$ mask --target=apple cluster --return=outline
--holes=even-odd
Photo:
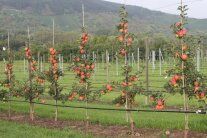
[[[201,100],[205,100],[206,96],[205,98],[205,92],[201,90],[200,84],[199,81],[194,81],[194,92],[196,96],[197,99]]]
[[[31,51],[27,46],[25,49],[25,57],[28,58],[26,59],[30,61],[31,69],[32,71],[36,71],[38,69],[36,67],[37,65],[36,61],[33,59]]]
[[[85,54],[85,43],[86,45],[89,41],[89,34],[87,33],[82,33],[81,40],[81,46],[79,47],[80,49],[80,54]]]
[[[53,48],[51,48],[49,49],[50,53],[50,61],[52,68],[53,78],[54,80],[58,80],[58,76],[59,78],[58,74],[57,59],[57,51]]]
[[[123,48],[118,51],[120,56],[121,57],[125,57],[126,52],[127,54],[127,49],[125,48],[128,47],[132,46],[132,44],[134,40],[133,36],[130,34],[129,35],[128,26],[128,21],[125,19],[121,19],[121,20],[118,26],[118,30],[122,33],[121,34],[118,38],[118,41],[124,45],[125,46],[127,46],[124,48]]]

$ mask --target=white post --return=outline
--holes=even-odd
[[[92,52],[93,62],[95,61],[95,56],[94,51]]]
[[[199,73],[200,69],[200,50],[199,47],[196,51],[196,60],[197,70]]]
[[[62,66],[61,65],[62,73],[64,73],[64,59],[62,55],[61,59],[63,60],[61,60]]]
[[[26,62],[24,57],[24,75],[26,72]]]
[[[3,58],[4,62],[4,66],[5,72],[7,70],[6,67],[6,62],[5,58]]]
[[[93,51],[93,61],[95,65],[95,67],[93,75],[93,79],[95,80],[95,75],[97,71],[97,67],[98,69],[96,61],[97,57],[95,53]]]
[[[125,65],[127,62],[127,56],[129,55],[125,54]]]
[[[102,67],[104,67],[104,54],[102,52]]]
[[[206,51],[206,58],[205,58],[207,62],[207,49]]]
[[[46,63],[45,59],[45,55],[43,55],[43,69],[45,72],[45,61]]]
[[[140,51],[138,47],[137,54],[137,69],[139,72],[140,68]]]
[[[59,66],[59,68],[62,72],[61,65],[61,54],[58,54]]]
[[[40,71],[43,72],[43,66],[42,61],[43,63],[43,57],[41,55],[40,60]]]
[[[160,77],[162,73],[162,64],[161,53],[161,49],[159,47],[159,60],[160,72]]]
[[[132,62],[132,66],[134,66],[135,62],[134,53],[132,53],[132,60],[131,58]]]
[[[109,55],[107,49],[106,52],[106,71],[107,75],[106,73],[107,77],[107,82],[109,82]]]
[[[118,76],[119,75],[118,68],[118,53],[116,51],[116,75]]]
[[[156,54],[155,56],[155,51],[152,51],[152,69],[154,73],[155,67],[155,58]]]

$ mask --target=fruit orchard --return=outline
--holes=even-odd
[[[67,63],[62,60],[57,45],[49,46],[47,50],[47,62],[42,62],[34,56],[29,33],[27,43],[25,43],[24,56],[24,64],[22,60],[14,60],[13,56],[8,44],[6,63],[1,62],[4,74],[1,74],[0,98],[4,104],[0,109],[2,111],[9,111],[9,117],[14,116],[13,112],[25,112],[24,102],[30,103],[30,120],[35,121],[36,115],[46,117],[43,112],[51,112],[50,116],[54,117],[56,121],[63,119],[82,120],[86,121],[86,131],[88,131],[90,124],[99,122],[107,124],[105,120],[100,118],[99,112],[106,111],[110,113],[114,111],[116,120],[109,118],[108,123],[115,126],[118,121],[120,125],[130,124],[130,135],[136,135],[136,127],[159,128],[160,126],[155,123],[145,120],[151,120],[152,114],[156,115],[159,123],[159,115],[165,118],[174,114],[179,115],[178,120],[182,120],[178,126],[172,123],[177,119],[172,117],[172,122],[167,119],[163,122],[161,128],[180,129],[184,129],[184,137],[188,137],[189,130],[201,131],[205,132],[207,128],[205,124],[196,128],[196,120],[202,121],[207,121],[205,115],[190,115],[193,114],[206,114],[207,83],[206,70],[198,71],[193,60],[195,56],[195,44],[190,40],[194,40],[193,36],[188,36],[189,32],[185,27],[187,24],[187,6],[181,4],[178,9],[180,12],[180,21],[174,23],[171,27],[175,37],[172,48],[167,50],[171,54],[168,62],[163,65],[165,72],[159,75],[157,70],[149,71],[148,62],[150,56],[146,49],[149,42],[149,37],[136,36],[130,32],[130,21],[128,21],[128,12],[125,6],[121,7],[119,13],[120,20],[117,26],[117,35],[112,44],[117,44],[116,54],[109,55],[108,51],[100,56],[93,53],[93,45],[90,41],[94,39],[87,30],[86,26],[83,23],[81,35],[78,41],[76,54],[71,57],[72,61]],[[146,48],[142,54],[142,59],[146,56],[145,61],[133,60],[135,56],[133,46],[141,39]],[[43,106],[48,106],[55,107],[55,113],[46,109],[41,113],[38,108],[44,110]],[[67,108],[71,114],[81,114],[76,116],[68,115],[69,117],[63,113],[63,107]],[[24,108],[16,110],[19,106],[11,104],[19,101]],[[44,71],[42,68],[41,64],[44,64]],[[142,112],[136,116],[136,112]],[[8,102],[9,108],[5,106]],[[107,116],[105,112],[102,117]],[[167,125],[168,120],[171,127]],[[63,68],[63,65],[68,67]],[[145,117],[149,115],[149,118]]]

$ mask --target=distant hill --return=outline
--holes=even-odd
[[[33,29],[51,28],[52,24],[52,19],[54,18],[56,23],[57,29],[65,31],[80,31],[81,21],[81,7],[82,1],[85,5],[86,19],[85,17],[87,27],[90,33],[103,34],[113,34],[115,31],[115,25],[119,22],[118,13],[120,4],[113,3],[100,0],[0,0],[0,28],[3,29],[20,30],[24,30],[28,26],[35,28]],[[178,20],[178,16],[150,10],[141,7],[135,6],[127,6],[129,14],[130,28],[133,32],[150,32],[170,34],[171,32],[169,28],[172,23]],[[207,32],[207,19],[196,19],[190,18],[189,21],[190,23],[188,27],[190,31],[195,32]]]

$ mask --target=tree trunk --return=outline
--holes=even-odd
[[[11,118],[11,101],[9,101],[9,121]],[[9,98],[9,100],[10,100],[10,99]]]
[[[55,121],[57,121],[58,117],[58,111],[57,100],[57,96],[55,100],[55,106],[56,104],[55,109]]]
[[[89,124],[89,120],[88,109],[87,110],[88,106],[88,99],[87,94],[85,94],[85,98],[86,102],[85,104],[86,110],[85,108],[86,118],[86,133],[88,133]],[[86,92],[88,89],[88,83],[86,83]]]
[[[185,128],[184,133],[184,138],[187,138],[188,137],[189,125],[189,120],[188,115],[189,114],[185,113],[185,126],[184,130]],[[184,103],[185,101],[184,106],[185,109],[183,110],[187,111],[188,109],[188,97],[185,93],[184,98]]]
[[[30,118],[33,122],[34,118],[34,104],[31,100],[30,105]]]
[[[132,138],[134,135],[134,131],[135,123],[133,119],[131,111],[129,111],[130,122],[131,134]],[[132,105],[130,104],[129,108],[132,109]]]

